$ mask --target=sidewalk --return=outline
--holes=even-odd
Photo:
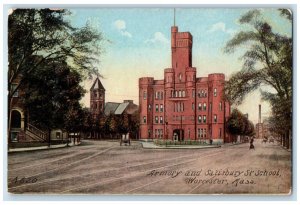
[[[174,145],[162,146],[158,146],[151,142],[140,141],[140,144],[141,142],[143,148],[148,149],[200,149],[215,148],[219,148],[222,146],[220,145],[204,145],[206,146],[200,145],[201,146],[193,145]]]
[[[10,148],[8,151],[8,153],[22,152],[27,151],[34,151],[41,150],[54,149],[67,147],[67,143],[63,144],[53,145],[50,145],[50,147],[46,146],[33,147],[19,148]],[[74,145],[73,143],[69,143],[68,147],[80,145],[82,143],[76,144]]]

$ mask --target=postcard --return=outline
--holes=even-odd
[[[209,195],[213,194],[240,195],[290,195],[292,191],[292,164],[293,142],[292,128],[293,68],[293,13],[291,8],[191,8],[187,7],[139,8],[96,7],[90,8],[71,7],[67,8],[14,8],[9,10],[8,21],[8,111],[7,145],[8,149],[7,191],[12,194],[63,195],[73,194],[84,195]]]

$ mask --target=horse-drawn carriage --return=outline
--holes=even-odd
[[[125,134],[122,134],[120,142],[120,146],[122,146],[122,144],[129,145],[131,145],[131,142],[129,133]]]

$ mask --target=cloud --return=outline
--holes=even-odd
[[[114,25],[118,30],[122,30],[126,29],[126,24],[124,20],[116,20],[114,23]]]
[[[155,32],[153,38],[149,39],[146,40],[145,43],[157,43],[155,42],[169,44],[169,40],[165,37],[163,33],[159,32]]]
[[[121,35],[131,38],[132,36],[132,34],[127,31],[125,31],[121,30]]]
[[[113,24],[115,28],[119,31],[122,36],[125,36],[131,38],[132,36],[132,34],[127,31],[126,30],[126,22],[123,20],[116,20]]]
[[[232,29],[226,29],[226,26],[224,22],[219,22],[214,24],[213,24],[208,31],[210,33],[214,32],[221,31],[228,34],[233,35],[236,31]]]

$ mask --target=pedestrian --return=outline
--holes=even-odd
[[[255,149],[254,145],[253,144],[254,140],[253,136],[250,141],[250,148],[248,149]]]

